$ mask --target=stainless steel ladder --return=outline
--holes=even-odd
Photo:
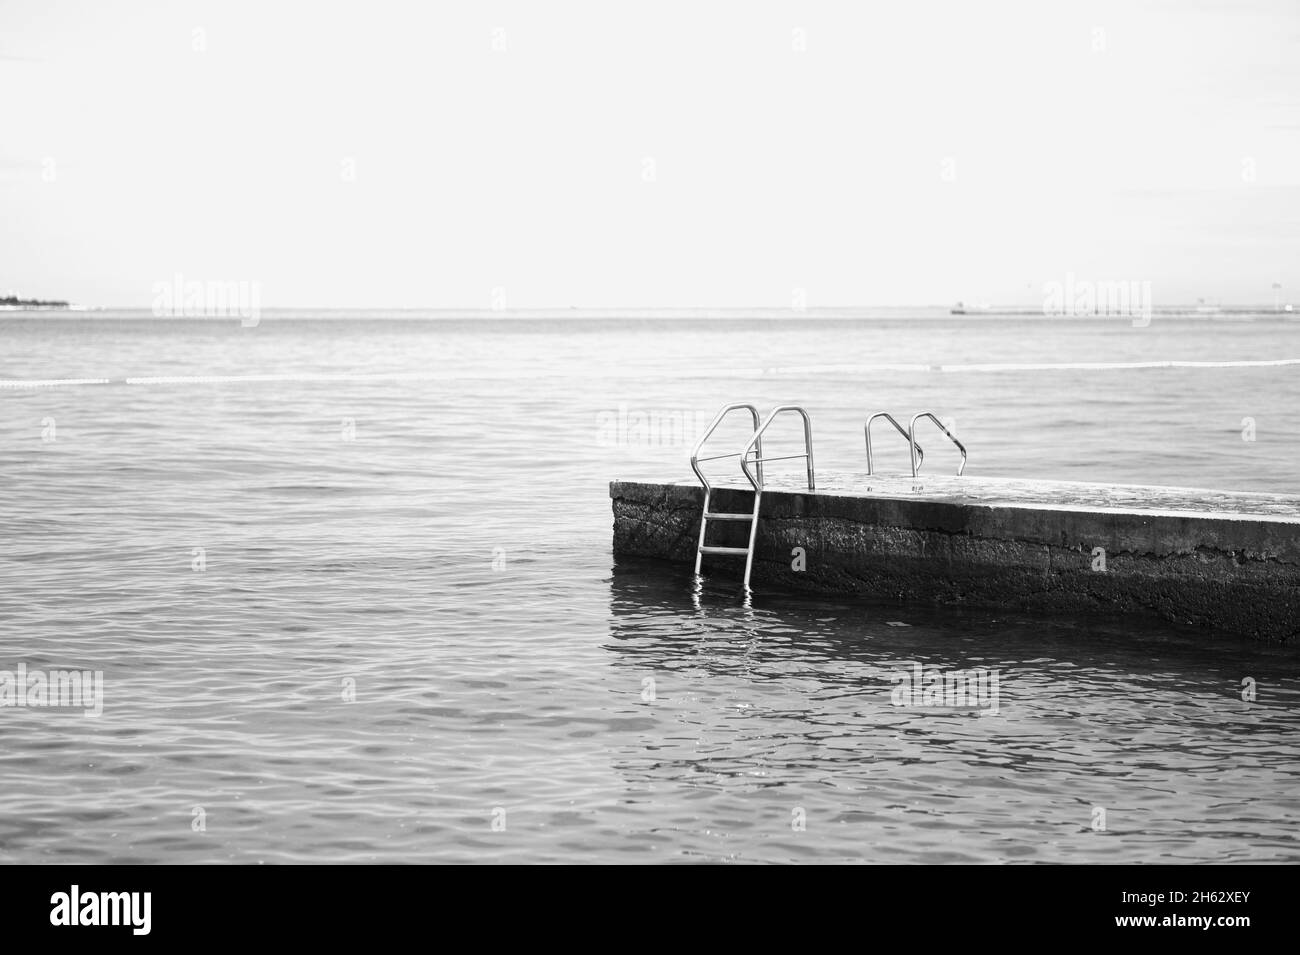
[[[924,460],[924,452],[915,439],[916,423],[923,418],[928,418],[948,437],[960,452],[961,458],[955,475],[962,476],[967,459],[967,450],[942,421],[931,412],[923,410],[910,418],[908,429],[904,430],[898,421],[888,412],[877,412],[869,416],[864,427],[866,447],[867,467],[867,474],[873,474],[873,465],[871,435],[871,425],[878,418],[884,418],[908,441],[912,476],[917,477]]]
[[[815,490],[814,467],[810,417],[803,408],[795,406],[777,406],[760,425],[758,412],[754,404],[734,403],[723,407],[697,443],[691,457],[691,466],[704,488],[705,492],[694,573],[700,573],[703,555],[745,555],[744,589],[749,590],[764,480],[763,466],[765,462],[800,459],[806,459],[808,490]],[[710,505],[713,487],[699,466],[700,463],[732,457],[739,457],[741,469],[754,491],[753,509],[750,513],[711,512]],[[803,418],[805,452],[798,454],[764,458],[762,452],[762,435],[779,414],[796,412]],[[742,451],[700,458],[704,444],[730,412],[743,409],[750,412],[755,430]],[[709,520],[736,521],[749,520],[750,528],[747,547],[710,546],[705,542]]]
[[[755,405],[747,403],[732,403],[723,407],[697,442],[691,456],[691,466],[704,488],[704,502],[695,565],[695,574],[700,574],[703,554],[749,554],[749,549],[705,545],[708,520],[738,521],[751,520],[751,542],[753,538],[752,528],[757,522],[759,498],[756,493],[752,514],[711,512],[710,505],[713,487],[699,465],[704,462],[741,457],[741,451],[704,457],[699,456],[705,444],[725,418],[733,411],[748,410],[752,418],[753,434],[759,437],[757,452],[759,481],[762,482],[762,464],[760,426],[760,415]]]

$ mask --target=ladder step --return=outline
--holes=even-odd
[[[753,517],[752,513],[734,513],[712,512],[704,514],[704,519],[710,520],[751,521]]]
[[[728,547],[703,545],[699,547],[699,552],[707,554],[746,555],[749,553],[748,548],[740,547]]]

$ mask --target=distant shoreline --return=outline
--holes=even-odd
[[[25,299],[13,295],[0,297],[0,309],[9,310],[40,310],[53,309],[66,310],[73,307],[67,301],[53,300],[46,301],[37,299]]]
[[[656,321],[747,320],[820,321],[946,320],[955,323],[1007,318],[1048,321],[1132,321],[1132,315],[1100,312],[1085,314],[1045,314],[1041,308],[1006,306],[956,313],[947,305],[913,306],[843,307],[794,309],[788,308],[700,308],[512,309],[508,310],[464,309],[297,307],[261,309],[263,319],[296,320],[344,320],[353,319],[431,321],[635,320]],[[117,307],[74,305],[66,303],[28,301],[18,305],[12,298],[0,299],[0,318],[21,318],[198,322],[237,321],[236,316],[214,315],[154,315],[149,307]],[[1213,321],[1238,318],[1300,318],[1300,312],[1278,310],[1272,305],[1238,305],[1213,307],[1191,305],[1153,307],[1151,317]]]

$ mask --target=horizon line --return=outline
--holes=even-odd
[[[495,315],[527,314],[544,312],[565,313],[634,312],[682,313],[729,312],[779,312],[794,315],[824,312],[943,309],[950,311],[960,310],[967,316],[1004,313],[1043,314],[1047,317],[1105,317],[1107,312],[1101,309],[1076,316],[1047,313],[1043,306],[1013,303],[969,305],[961,303],[930,303],[926,304],[870,304],[806,306],[770,305],[669,306],[635,305],[490,307],[478,306],[404,305],[334,305],[304,304],[259,306],[261,312],[290,311],[389,311]],[[1152,305],[1154,311],[1184,310],[1223,311],[1265,311],[1286,315],[1292,303],[1259,302],[1211,303],[1200,301]],[[92,304],[70,302],[63,304],[17,305],[0,303],[0,312],[132,311],[153,312],[152,304]],[[222,317],[218,316],[161,315],[157,317]],[[1115,317],[1125,317],[1123,311],[1111,311]]]

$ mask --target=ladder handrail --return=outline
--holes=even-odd
[[[796,412],[802,417],[805,443],[805,453],[785,456],[782,459],[806,458],[808,490],[815,491],[814,466],[810,418],[806,410],[798,406],[787,405],[775,407],[756,430],[749,442],[741,453],[740,462],[742,470],[757,493],[763,489],[761,445],[761,437],[778,415],[787,412]],[[758,452],[755,462],[758,466],[757,478],[749,467],[749,451],[756,448]]]
[[[956,445],[962,457],[957,470],[957,476],[962,476],[967,458],[967,452],[964,446],[939,419],[931,412],[925,411],[914,415],[909,423],[908,436],[912,451],[912,477],[918,476],[919,466],[916,453],[918,449],[915,440],[915,427],[918,420],[922,418],[928,418]]]
[[[743,402],[725,405],[716,415],[713,420],[694,447],[690,461],[692,469],[708,493],[713,488],[699,467],[701,460],[699,456],[705,443],[730,412],[745,409],[750,412],[755,432],[760,426],[760,413],[754,404]],[[732,452],[734,453],[711,456],[702,460],[708,461],[739,456],[744,452]],[[762,477],[762,459],[761,442],[757,445],[758,457],[758,469],[760,481]]]
[[[873,474],[873,463],[870,427],[877,418],[884,418],[888,420],[902,437],[909,442],[909,446],[913,446],[914,442],[906,429],[890,414],[882,411],[873,414],[868,418],[864,427],[868,475]],[[924,451],[919,445],[914,445],[917,453],[918,460],[915,466],[914,477],[924,461]]]

